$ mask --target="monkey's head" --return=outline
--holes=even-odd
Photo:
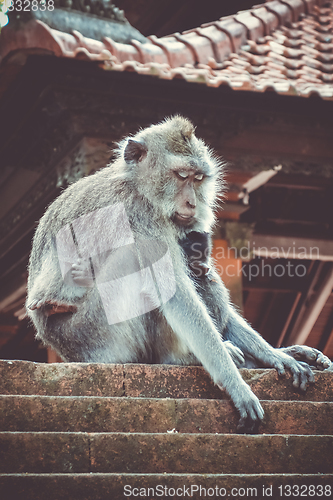
[[[194,230],[201,232],[210,230],[214,220],[214,208],[217,196],[221,192],[222,182],[222,164],[215,157],[203,141],[195,136],[193,124],[189,120],[180,116],[176,116],[142,130],[134,136],[123,141],[120,152],[126,165],[127,177],[141,196],[146,197],[157,211],[183,232]]]

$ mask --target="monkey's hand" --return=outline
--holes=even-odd
[[[89,288],[94,286],[94,282],[90,265],[89,261],[79,258],[72,266],[71,271],[71,275],[73,280],[76,285]]]
[[[264,415],[264,411],[257,397],[253,393],[247,384],[243,380],[241,386],[237,387],[231,396],[233,402],[240,414],[240,419],[238,423],[237,430],[240,433],[254,434],[258,432],[258,428]],[[223,390],[222,386],[218,387]]]
[[[236,366],[239,368],[243,367],[245,364],[245,358],[243,352],[236,346],[230,341],[224,341],[223,345],[225,346],[228,352]]]
[[[302,390],[306,392],[307,384],[310,383],[314,383],[315,381],[314,375],[308,364],[300,361],[297,361],[293,358],[287,354],[278,349],[274,349],[271,366],[277,370],[279,376],[285,376],[285,369],[289,369],[293,377],[293,386]]]
[[[293,358],[298,361],[302,361],[308,364],[315,369],[320,370],[325,370],[331,366],[331,362],[328,357],[324,355],[321,351],[317,350],[317,349],[302,345],[295,345],[279,349]]]

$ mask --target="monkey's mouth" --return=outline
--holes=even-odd
[[[194,216],[192,215],[186,215],[180,214],[177,212],[176,211],[174,215],[174,219],[178,224],[183,225],[190,225],[194,220]]]

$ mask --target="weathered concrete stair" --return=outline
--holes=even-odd
[[[291,492],[307,493],[308,498],[333,498],[333,372],[316,372],[316,383],[303,394],[293,389],[290,377],[280,380],[274,370],[242,370],[242,375],[262,402],[265,412],[265,417],[258,435],[240,435],[236,433],[238,415],[226,395],[215,386],[201,367],[187,367],[148,365],[44,364],[20,361],[0,361],[0,499],[95,499],[134,498],[140,494],[146,498],[181,496],[185,498],[192,492],[194,498],[204,498],[204,487],[209,498],[268,498],[282,498]]]

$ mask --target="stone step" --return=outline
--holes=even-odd
[[[188,474],[192,473],[207,474],[271,474],[275,473],[320,474],[333,473],[333,436],[239,435],[220,434],[116,433],[78,433],[66,432],[62,433],[46,432],[0,432],[0,473],[144,473],[176,473]]]
[[[41,500],[58,500],[62,499],[77,500],[124,500],[124,498],[144,498],[148,499],[163,498],[212,498],[216,499],[227,498],[253,498],[260,500],[301,497],[310,498],[331,498],[333,489],[333,474],[318,475],[280,474],[253,474],[249,475],[237,474],[123,474],[102,473],[70,474],[0,474],[0,498],[8,499]]]
[[[221,400],[181,399],[153,398],[46,396],[20,396],[6,395],[0,397],[0,431],[47,431],[96,432],[143,432],[148,433],[165,432],[175,429],[182,433],[237,433],[238,414],[230,402]],[[263,401],[262,405],[265,411],[265,416],[258,433],[275,434],[333,434],[333,403],[323,402],[279,401]]]
[[[155,365],[135,364],[115,365],[75,363],[66,363],[48,364],[23,361],[14,361],[0,360],[0,394],[22,394],[74,396],[125,396],[132,397],[222,399],[226,399],[226,394],[215,386],[208,375],[202,367],[190,366]],[[243,377],[258,397],[263,400],[331,401],[333,400],[333,372],[315,372],[316,383],[308,387],[305,394],[293,387],[290,375],[280,379],[275,370],[250,370],[244,369],[240,371]]]

